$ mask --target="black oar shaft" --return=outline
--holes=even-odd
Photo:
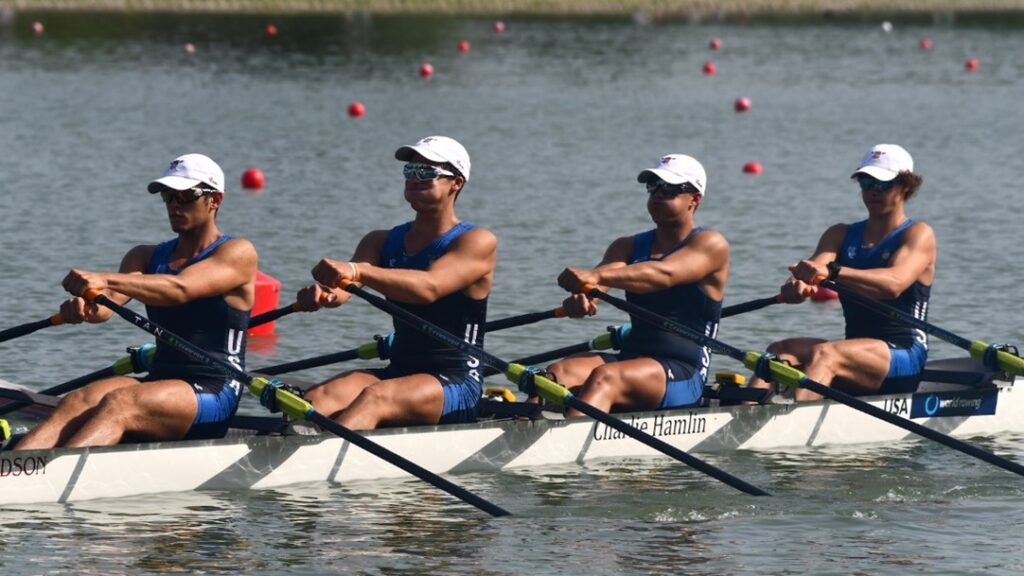
[[[780,294],[772,297],[757,299],[725,307],[721,312],[721,317],[724,318],[756,310],[775,304],[783,302]]]
[[[297,311],[296,304],[294,304],[269,311],[250,318],[249,324],[249,328],[253,328],[276,320],[282,317]]]
[[[300,414],[304,419],[310,421],[430,484],[494,516],[504,516],[510,513],[399,455],[356,432],[322,415],[303,400],[280,389],[276,392],[283,405],[303,405],[305,412]],[[255,378],[230,363],[211,356],[190,342],[159,326],[138,314],[118,304],[101,294],[93,294],[92,298],[98,303],[107,307],[126,320],[155,336],[191,359],[222,371],[227,375],[249,384],[253,388]],[[268,383],[261,381],[258,387],[260,391]]]
[[[13,339],[30,334],[41,329],[61,324],[63,321],[59,314],[56,314],[49,318],[42,320],[27,323],[0,331],[0,342],[4,342]]]
[[[524,314],[492,321],[486,323],[486,331],[491,332],[526,325],[553,318],[564,317],[566,312],[561,308],[557,308],[552,310]]]
[[[737,489],[752,495],[768,495],[768,493],[695,458],[583,401],[569,394],[561,399],[569,405],[600,422],[621,432],[651,447],[690,465]],[[462,340],[450,333],[402,308],[351,283],[346,283],[343,288],[367,301],[372,305],[396,317],[433,338],[473,356],[482,363],[504,373],[511,381],[517,381],[510,370],[511,364],[480,348]],[[694,464],[700,462],[699,468]]]
[[[854,397],[809,378],[802,372],[786,364],[771,359],[770,368],[774,376],[781,379],[786,383],[804,388],[860,411],[882,419],[889,423],[1000,467],[1020,475],[1024,475],[1024,466],[1001,457],[905,418],[899,417]],[[593,288],[587,290],[588,296],[605,300],[616,307],[690,339],[699,344],[704,345],[740,361],[750,369],[754,369],[763,354],[752,352],[745,352],[702,334],[688,327],[665,318],[636,305]]]

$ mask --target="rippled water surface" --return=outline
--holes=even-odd
[[[408,219],[394,149],[429,134],[450,134],[466,144],[473,158],[473,179],[458,203],[461,217],[492,228],[500,239],[498,274],[490,305],[492,318],[552,308],[563,298],[553,279],[563,266],[595,264],[611,239],[649,226],[636,173],[667,152],[691,153],[707,166],[710,186],[698,220],[723,232],[731,242],[733,263],[728,304],[771,295],[785,278],[785,265],[809,252],[826,226],[863,217],[859,193],[847,177],[868,145],[897,142],[912,152],[926,183],[909,212],[933,224],[939,240],[939,266],[930,319],[967,337],[1020,343],[1024,338],[1017,301],[1021,282],[1019,223],[1024,36],[1015,22],[899,21],[888,35],[873,21],[749,24],[596,20],[510,20],[505,35],[492,34],[488,20],[451,18],[279,18],[277,37],[264,36],[264,18],[0,14],[0,275],[2,328],[49,316],[64,297],[58,283],[69,268],[113,269],[129,246],[169,237],[163,207],[143,189],[172,157],[199,150],[221,161],[231,186],[220,219],[223,230],[255,241],[263,270],[282,280],[285,304],[320,256],[348,257],[362,233]],[[749,499],[680,465],[645,459],[455,478],[515,513],[512,519],[492,520],[412,480],[343,486],[313,484],[276,491],[189,494],[0,510],[0,565],[7,574],[67,573],[526,573],[1017,574],[1023,572],[1024,486],[1021,479],[933,444],[910,443],[853,450],[714,455],[710,461],[776,494],[772,499]],[[0,378],[40,388],[107,365],[146,335],[116,319],[104,325],[54,328],[1,345]],[[275,337],[252,340],[250,367],[349,348],[389,330],[389,319],[362,302],[344,308],[282,319]],[[781,336],[842,334],[837,306],[774,307],[723,321],[722,341],[757,350]],[[605,308],[597,319],[559,320],[488,336],[489,350],[508,359],[585,340],[623,317]],[[266,171],[268,186],[262,196],[248,196],[234,182],[252,164]],[[976,441],[1008,457],[1024,460],[1024,439],[1014,436]],[[358,99],[368,108],[364,119],[347,119],[344,109]],[[753,159],[765,165],[764,175],[747,176],[739,169]],[[752,111],[737,115],[731,104],[742,95],[753,101]],[[936,342],[933,357],[961,355],[960,350]],[[416,73],[425,60],[437,69],[429,82]],[[46,35],[34,38],[28,26],[41,17]],[[975,74],[962,69],[969,56],[982,62]],[[715,369],[737,369],[736,363],[716,357]],[[719,66],[713,77],[700,72],[708,59]],[[706,49],[711,37],[723,39],[722,51]],[[301,375],[313,380],[331,373],[327,368]],[[463,38],[473,45],[464,55],[454,49]],[[932,51],[917,47],[925,36],[934,40]]]

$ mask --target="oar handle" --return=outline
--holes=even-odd
[[[50,317],[39,321],[31,322],[7,329],[0,332],[0,342],[2,342],[30,334],[41,329],[53,326],[64,324],[64,318],[58,313]]]

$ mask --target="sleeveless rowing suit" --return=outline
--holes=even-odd
[[[230,307],[222,296],[214,296],[172,306],[146,306],[148,317],[154,322],[194,344],[212,356],[244,370],[245,344],[250,310],[240,310]],[[191,359],[158,339],[156,351],[146,381],[180,379],[192,386],[197,398],[198,409],[192,426],[186,438],[190,439],[223,437],[240,401],[241,384],[225,375],[223,371]],[[146,269],[148,274],[177,274],[182,270],[170,268],[169,261],[178,243],[177,238],[157,246]],[[223,234],[212,244],[187,262],[182,269],[205,259],[231,237]]]
[[[839,295],[846,324],[845,338],[873,338],[886,342],[890,349],[890,368],[878,393],[915,392],[927,359],[928,334],[849,300]],[[848,224],[837,260],[841,266],[857,269],[872,269],[888,267],[891,256],[900,247],[903,234],[914,221],[909,218],[872,248],[863,246],[866,221]],[[931,287],[916,281],[895,299],[881,301],[921,320],[926,320]]]
[[[394,334],[390,352],[391,363],[388,367],[372,371],[383,380],[419,373],[426,373],[435,377],[441,383],[444,394],[444,405],[440,423],[472,422],[476,419],[478,403],[482,394],[482,376],[479,360],[459,350],[443,344],[400,321],[396,318],[394,322]],[[468,297],[460,290],[429,304],[415,304],[391,301],[396,305],[479,347],[483,346],[486,319],[487,297],[477,301]],[[445,254],[455,240],[477,226],[461,221],[416,254],[407,254],[404,249],[406,236],[413,222],[409,222],[391,229],[385,241],[380,256],[379,265],[386,268],[427,270],[433,262]]]
[[[655,359],[663,366],[666,376],[666,392],[658,409],[674,408],[695,405],[700,401],[710,365],[711,350],[686,338],[658,327],[646,321],[631,315],[631,329],[623,343],[620,354],[599,354],[607,361],[618,361],[643,357]],[[717,335],[721,311],[721,301],[710,298],[697,283],[678,285],[656,292],[642,294],[626,291],[626,300],[710,337]],[[704,231],[704,227],[695,227],[687,237],[659,258],[652,258],[651,253],[655,237],[655,230],[634,235],[630,264],[654,260],[662,260],[687,245],[694,236]]]

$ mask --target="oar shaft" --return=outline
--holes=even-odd
[[[27,323],[0,331],[0,342],[4,342],[13,339],[30,334],[41,329],[62,324],[64,320],[58,313],[49,318],[42,320]]]
[[[273,321],[297,311],[297,304],[293,303],[293,304],[263,313],[252,317],[249,322],[249,328],[253,328]]]
[[[567,315],[562,307],[556,309],[540,312],[529,313],[492,321],[486,323],[486,331],[491,332],[535,323],[547,319],[564,317]]]
[[[723,308],[721,312],[721,317],[724,318],[760,309],[783,301],[781,294],[772,297],[757,299]]]
[[[281,364],[255,370],[256,373],[270,375],[275,375],[318,367],[335,363],[362,358],[368,359],[377,357],[376,350],[377,342],[372,342],[356,348],[331,354]],[[373,346],[375,354],[369,356],[364,353],[368,346]]]
[[[409,473],[494,516],[504,516],[510,513],[376,443],[362,435],[320,414],[305,400],[278,389],[276,393],[283,408],[295,416],[301,417],[320,426],[368,452],[377,456]],[[265,379],[253,377],[234,365],[210,355],[190,342],[159,326],[138,314],[112,301],[97,291],[89,295],[96,302],[109,308],[123,318],[155,336],[191,359],[220,370],[238,380],[246,382],[251,392],[257,395],[269,384]]]

